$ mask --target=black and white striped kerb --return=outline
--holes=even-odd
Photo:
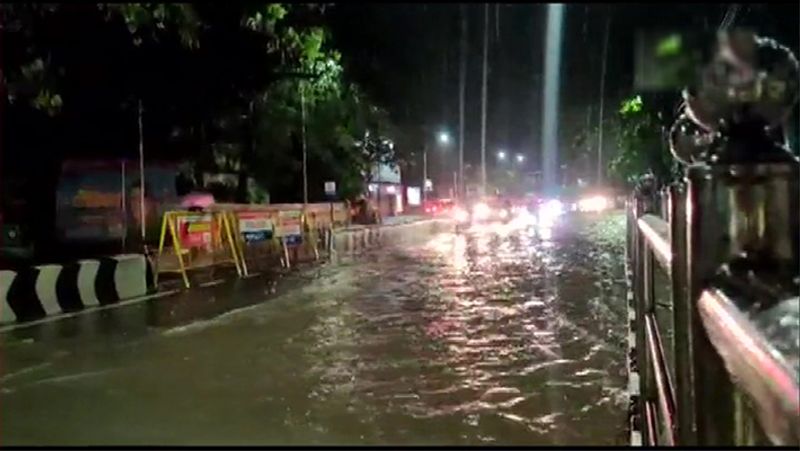
[[[64,265],[56,264],[35,266],[21,271],[0,271],[0,322],[29,321],[57,314],[78,311],[88,307],[111,304],[124,300],[145,295],[153,285],[152,269],[144,255],[138,254],[124,254],[100,259],[82,260]]]

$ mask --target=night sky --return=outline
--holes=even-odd
[[[339,4],[332,9],[335,43],[342,49],[350,69],[373,93],[379,101],[388,106],[399,124],[449,129],[456,138],[458,132],[459,4]],[[656,29],[687,32],[714,32],[731,9],[731,4],[648,4],[619,5],[589,4],[567,4],[565,13],[564,48],[561,72],[561,141],[571,137],[589,121],[597,125],[603,32],[606,16],[611,15],[606,85],[606,117],[615,111],[621,99],[633,94],[634,36],[638,31]],[[493,153],[500,148],[529,155],[530,170],[538,166],[541,116],[541,79],[544,61],[545,4],[491,4],[490,8],[489,93],[487,128],[487,162],[494,163]],[[465,162],[476,164],[480,161],[481,68],[484,4],[467,4],[469,53],[467,65]],[[751,27],[760,34],[777,38],[796,52],[798,48],[798,3],[740,4],[733,25]],[[448,157],[456,162],[457,146],[453,146]],[[604,147],[614,145],[609,138]]]

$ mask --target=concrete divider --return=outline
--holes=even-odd
[[[342,229],[333,230],[333,248],[336,253],[342,255],[353,255],[368,249],[383,245],[396,245],[417,243],[435,233],[451,229],[453,225],[451,221],[438,219],[427,219],[418,221],[388,225],[353,226]]]
[[[137,254],[125,254],[112,257],[116,262],[116,269],[114,272],[114,280],[118,298],[123,300],[141,296],[147,293],[147,262],[143,255]]]
[[[146,295],[149,288],[153,286],[152,270],[145,256],[140,254],[128,254],[93,260],[81,260],[77,262],[65,264],[48,264],[23,269],[19,271],[0,271],[0,322],[22,322],[34,320],[53,315],[77,311],[87,307],[110,304],[120,301]]]

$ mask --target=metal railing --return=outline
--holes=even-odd
[[[683,91],[683,112],[669,131],[670,152],[684,168],[682,179],[658,192],[653,175],[642,178],[629,202],[627,242],[631,291],[630,383],[635,400],[632,438],[646,445],[800,445],[800,236],[800,160],[791,153],[782,134],[791,111],[800,96],[797,80],[800,64],[790,50],[775,41],[743,30],[721,30],[711,59],[694,87]],[[654,275],[660,267],[666,273],[671,294],[671,341],[665,345],[659,326]]]
[[[800,445],[800,315],[798,311],[798,161],[791,157],[778,162],[752,164],[698,164],[688,167],[685,179],[660,192],[647,185],[640,186],[628,202],[628,259],[631,271],[633,347],[631,369],[638,377],[638,392],[634,404],[634,427],[643,445]],[[672,367],[665,356],[665,346],[656,316],[654,273],[660,268],[670,280],[672,336],[671,344]]]

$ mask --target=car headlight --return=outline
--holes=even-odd
[[[461,208],[455,208],[454,211],[454,217],[456,221],[460,222],[464,222],[468,221],[469,217],[469,215],[467,211]]]
[[[578,209],[583,212],[597,212],[605,210],[609,207],[609,202],[607,198],[603,196],[590,196],[592,197],[582,198],[578,203]]]
[[[481,202],[474,205],[473,208],[473,215],[477,220],[486,219],[491,215],[491,210],[487,204]]]
[[[564,210],[564,206],[562,202],[557,199],[551,199],[541,204],[539,208],[539,220],[541,224],[549,224],[554,222],[556,218],[563,214]]]
[[[564,209],[564,205],[560,200],[556,199],[552,199],[543,203],[540,210],[544,215],[556,217],[562,214]]]

